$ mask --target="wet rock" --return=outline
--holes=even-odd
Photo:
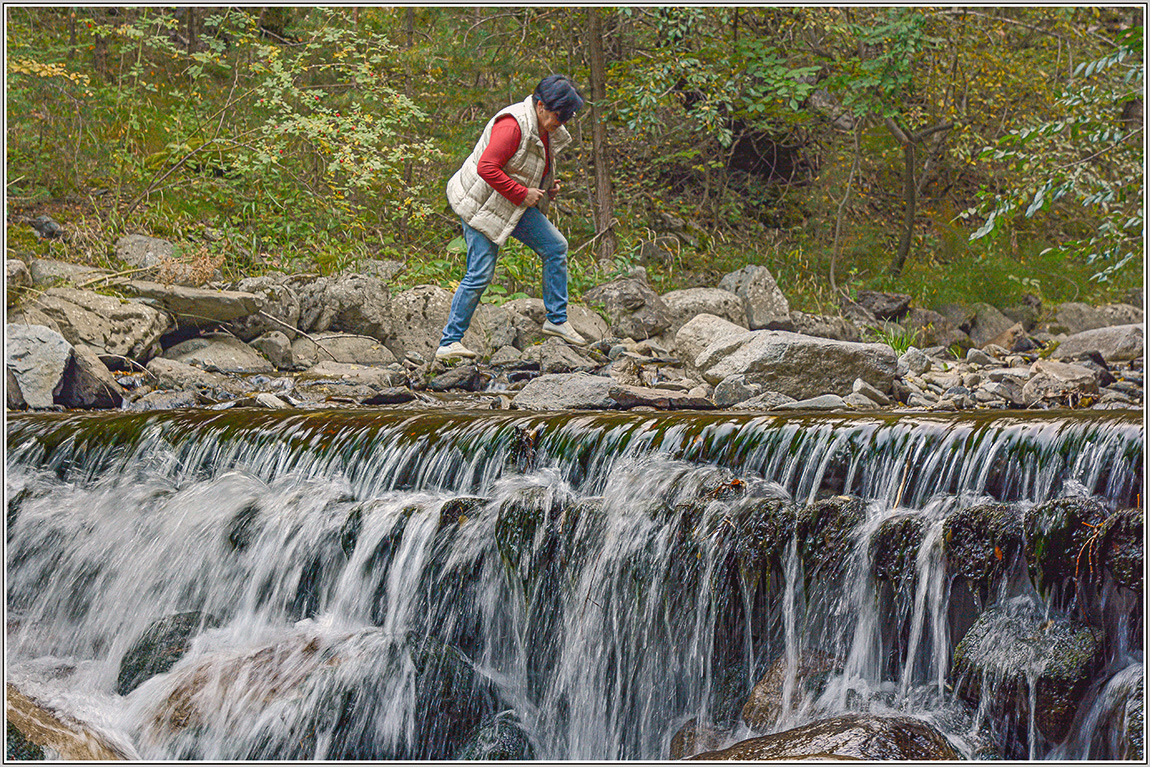
[[[490,376],[474,364],[460,364],[445,371],[433,377],[427,384],[428,390],[441,392],[456,389],[474,392],[483,390]]]
[[[1004,503],[990,503],[959,509],[948,516],[944,522],[942,542],[948,572],[965,578],[984,596],[997,583],[1021,549],[1022,533],[1021,516],[1016,508]]]
[[[876,579],[889,582],[899,591],[906,593],[913,593],[916,576],[916,559],[925,534],[925,521],[920,514],[895,516],[883,522],[870,540],[870,554],[873,565],[873,572]]]
[[[189,339],[166,350],[163,355],[164,358],[180,362],[212,372],[241,374],[256,373],[272,373],[275,369],[266,359],[245,343],[231,336],[220,335]]]
[[[8,322],[44,325],[56,330],[73,345],[84,344],[91,347],[101,354],[114,354],[143,362],[160,352],[159,340],[172,322],[167,314],[138,301],[128,301],[87,291],[68,288],[51,288],[33,302],[24,305],[20,311],[9,316]]]
[[[789,670],[786,658],[778,658],[752,689],[741,712],[743,722],[754,731],[768,731],[775,727],[784,711],[785,686],[789,675],[793,674],[794,682],[789,712],[796,711],[817,698],[825,688],[827,679],[830,675],[841,671],[843,665],[839,659],[820,651],[808,651],[800,657],[793,672]]]
[[[123,394],[120,386],[111,372],[103,363],[95,352],[86,346],[78,346],[74,348],[70,364],[64,375],[63,385],[59,397],[59,402],[66,407],[83,409],[104,408],[119,408],[123,401]]]
[[[659,296],[642,279],[626,278],[597,286],[586,292],[582,299],[591,306],[603,306],[609,320],[610,331],[619,336],[642,340],[658,335],[669,328],[672,322],[668,309]]]
[[[24,398],[18,381],[12,370],[6,366],[5,370],[6,376],[5,395],[6,393],[6,408],[9,410],[25,410],[28,406]]]
[[[409,389],[401,387],[387,387],[380,390],[375,394],[362,401],[362,405],[376,406],[401,404],[413,401],[417,399],[417,395]]]
[[[771,272],[765,266],[749,265],[724,276],[719,282],[718,287],[742,298],[746,315],[746,326],[752,329],[766,328],[772,321],[789,321],[790,308],[787,299],[779,288]]]
[[[885,344],[840,342],[779,331],[758,331],[741,340],[733,339],[712,343],[695,361],[708,383],[716,384],[731,375],[743,374],[748,383],[761,384],[765,389],[783,393],[800,400],[828,393],[844,396],[850,393],[854,380],[859,377],[881,391],[890,391],[896,372],[897,358],[893,350]]]
[[[439,526],[441,530],[444,526],[465,524],[468,519],[474,517],[488,502],[484,498],[464,496],[451,499],[445,502],[440,509],[440,517]]]
[[[835,394],[828,394],[810,398],[778,404],[772,409],[782,411],[836,411],[849,409],[847,402],[841,397]]]
[[[784,732],[743,741],[721,751],[707,752],[691,758],[698,760],[748,761],[752,760],[857,759],[871,761],[907,760],[956,760],[958,756],[954,749],[938,731],[924,722],[910,717],[853,714],[816,721]]]
[[[741,296],[719,288],[692,288],[668,292],[661,297],[667,308],[671,321],[670,332],[675,333],[684,325],[699,314],[706,314],[719,317],[737,325],[746,326],[747,318],[743,300]]]
[[[228,384],[230,379],[221,373],[207,371],[182,362],[158,357],[148,362],[147,369],[153,376],[153,384],[157,389],[172,390],[193,390],[201,388],[223,387]]]
[[[1138,359],[1144,355],[1144,342],[1145,324],[1128,324],[1083,331],[1068,337],[1060,342],[1053,356],[1060,358],[1071,358],[1087,352],[1098,352],[1107,362]]]
[[[535,759],[535,750],[526,731],[514,711],[503,711],[498,714],[486,717],[465,745],[455,756],[456,760],[477,761],[522,761]]]
[[[952,678],[959,696],[972,703],[987,706],[993,716],[1013,722],[1024,729],[1030,717],[1031,684],[1034,688],[1034,719],[1041,734],[1050,742],[1060,742],[1067,736],[1077,709],[1102,661],[1104,640],[1100,631],[1049,613],[1023,596],[1005,603],[996,604],[983,612],[956,646]]]
[[[5,761],[44,761],[46,757],[43,747],[28,740],[9,719],[6,723],[6,738]]]
[[[1024,550],[1031,580],[1040,592],[1046,594],[1055,589],[1062,591],[1073,581],[1076,585],[1092,579],[1101,541],[1096,532],[1108,515],[1105,507],[1096,499],[1067,497],[1035,505],[1024,513],[1022,521]]]
[[[151,391],[130,401],[127,409],[134,411],[142,411],[176,409],[200,406],[211,402],[190,391]]]
[[[73,347],[62,335],[45,326],[14,324],[8,323],[5,329],[5,339],[6,367],[14,376],[27,406],[34,409],[43,409],[52,407],[64,384],[64,377],[73,357]]]
[[[707,410],[715,408],[715,404],[705,397],[694,396],[691,392],[671,389],[659,389],[648,387],[621,385],[612,385],[609,390],[609,395],[619,409],[629,409],[637,407],[649,407],[661,410]]]
[[[71,717],[65,718],[59,715],[50,707],[17,689],[11,682],[6,685],[7,755],[14,744],[11,730],[16,730],[21,737],[16,740],[30,745],[20,750],[30,758],[37,753],[41,759],[49,756],[55,761],[71,762],[82,761],[139,760],[139,756],[130,746],[114,743],[99,729]]]
[[[193,638],[205,629],[218,627],[221,623],[216,617],[200,612],[187,612],[164,617],[152,623],[131,645],[121,660],[117,679],[116,690],[119,695],[126,695],[148,679],[159,674],[166,673],[190,648]]]
[[[798,512],[796,530],[801,555],[808,575],[832,574],[841,572],[852,548],[852,535],[855,528],[865,520],[865,501],[851,496],[840,496],[817,501],[804,507]]]
[[[1144,586],[1144,512],[1142,508],[1130,508],[1110,514],[1098,530],[1097,538],[1101,540],[1091,552],[1098,551],[1093,561],[1106,570],[1118,585],[1142,593]]]
[[[752,581],[757,582],[759,575],[781,570],[786,547],[795,531],[797,511],[792,503],[780,499],[767,498],[746,501],[733,515],[733,523],[729,528],[734,539],[734,551],[740,570],[745,577],[753,575]]]
[[[697,718],[692,718],[681,727],[672,737],[669,748],[669,759],[678,760],[717,748],[726,739],[727,733],[708,724],[699,722]]]

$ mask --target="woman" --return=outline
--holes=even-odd
[[[567,240],[545,216],[547,204],[560,190],[554,174],[554,156],[571,142],[571,136],[563,126],[584,104],[573,82],[565,75],[552,75],[542,80],[528,99],[499,111],[488,123],[471,154],[447,184],[447,196],[453,210],[460,216],[467,248],[467,271],[453,298],[450,315],[435,355],[437,361],[478,356],[460,342],[484,291],[493,279],[498,251],[510,235],[534,250],[542,260],[542,291],[547,317],[541,332],[580,346],[588,343],[567,321]]]

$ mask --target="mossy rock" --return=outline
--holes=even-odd
[[[1132,508],[1117,512],[1106,519],[1099,531],[1100,544],[1097,561],[1119,586],[1142,593],[1144,585],[1144,511],[1140,508]]]
[[[1076,712],[1103,660],[1103,635],[1098,629],[1057,616],[1052,618],[1034,605],[1015,600],[985,610],[955,647],[952,681],[960,698],[988,708],[994,716],[1006,719],[1014,717],[1019,724],[1027,722],[1031,696],[1029,678],[1035,678],[1035,720],[1042,735],[1051,742],[1061,742],[1067,735]]]
[[[1108,515],[1107,509],[1100,501],[1090,498],[1063,498],[1036,505],[1026,511],[1023,517],[1023,544],[1031,581],[1040,593],[1047,594],[1071,581],[1080,583],[1091,580],[1091,562],[1096,560],[1099,541],[1097,531]]]
[[[252,501],[246,505],[232,517],[227,526],[227,540],[229,545],[234,551],[241,552],[246,550],[262,531],[263,523],[260,517],[261,509],[257,501]]]
[[[842,570],[853,547],[853,535],[855,528],[866,519],[866,502],[859,498],[850,496],[837,496],[819,500],[802,508],[798,513],[796,521],[796,533],[806,572],[810,574],[835,573]]]
[[[478,674],[470,660],[456,647],[428,638],[413,647],[412,657],[417,673],[415,684],[417,720],[414,743],[419,745],[416,758],[448,759],[461,750],[486,717],[496,712],[497,695],[493,683]]]
[[[873,574],[876,579],[892,583],[901,591],[912,592],[916,578],[916,562],[918,553],[925,535],[926,525],[922,515],[900,515],[885,520],[871,538],[870,545],[870,553],[873,564]]]
[[[948,573],[966,578],[975,587],[985,592],[997,582],[1021,548],[1022,536],[1021,517],[1016,507],[1001,503],[988,503],[960,509],[950,514],[943,523],[943,547]]]
[[[782,569],[786,548],[795,530],[797,509],[791,502],[780,499],[755,499],[746,503],[730,516],[735,555],[743,575],[768,573],[775,569]]]
[[[468,741],[455,757],[457,760],[474,761],[522,761],[535,759],[535,751],[526,731],[513,711],[505,711],[498,714],[486,717]]]
[[[525,557],[529,558],[534,549],[537,532],[541,525],[546,529],[552,519],[556,520],[561,516],[563,499],[550,487],[536,486],[524,489],[502,502],[499,508],[495,529],[496,542],[501,555],[511,568],[518,570]]]
[[[717,748],[726,738],[729,733],[705,723],[699,722],[697,718],[693,718],[687,722],[672,736],[669,746],[669,759],[674,760],[679,760]]]
[[[440,510],[440,518],[439,529],[463,524],[473,517],[487,504],[487,500],[483,498],[463,496],[451,499],[443,504]]]
[[[43,747],[29,741],[19,729],[15,727],[11,721],[7,721],[6,738],[5,761],[44,761],[46,757]]]
[[[186,612],[165,617],[153,622],[130,647],[121,660],[116,688],[117,694],[126,695],[148,679],[156,675],[165,673],[188,651],[195,636],[204,629],[218,627],[221,623],[216,617],[200,612]]]

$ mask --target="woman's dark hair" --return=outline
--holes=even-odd
[[[583,106],[584,102],[573,81],[565,75],[553,74],[543,79],[536,88],[533,95],[537,102],[541,102],[547,110],[557,113],[561,122],[566,122]]]

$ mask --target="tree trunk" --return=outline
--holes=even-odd
[[[910,130],[903,130],[893,118],[886,118],[884,122],[895,139],[902,145],[904,153],[904,199],[905,209],[904,226],[898,249],[890,264],[889,271],[892,276],[900,276],[910,253],[913,238],[918,189],[915,179],[916,153],[916,145],[935,133],[953,128],[953,123],[940,124],[916,133]]]
[[[590,84],[592,135],[592,161],[594,168],[594,197],[593,218],[595,225],[595,235],[598,239],[596,251],[600,263],[612,264],[616,243],[613,227],[613,196],[607,156],[607,140],[606,129],[603,123],[603,106],[606,100],[605,84],[606,70],[603,40],[603,30],[600,12],[597,8],[588,8],[589,26]]]
[[[405,50],[410,51],[414,43],[414,26],[415,10],[414,6],[408,6],[405,11],[404,22],[405,44]],[[404,163],[403,179],[404,183],[404,196],[408,195],[411,187],[413,171],[412,159],[407,158]],[[409,208],[405,207],[405,211],[401,217],[399,229],[401,241],[407,243],[409,239],[409,223],[410,217]],[[404,93],[406,97],[411,98],[411,84],[412,76],[410,60],[410,55],[406,59],[404,81]]]

